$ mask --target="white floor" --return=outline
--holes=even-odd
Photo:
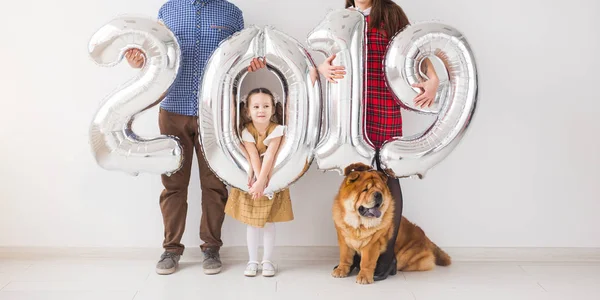
[[[119,258],[70,256],[67,251],[64,255],[37,255],[32,257],[0,254],[0,300],[11,299],[78,300],[105,299],[117,300],[202,299],[382,299],[444,299],[488,299],[549,299],[553,300],[574,299],[600,299],[600,261],[584,262],[498,262],[456,261],[451,267],[440,267],[433,271],[420,273],[402,273],[372,285],[362,286],[355,283],[355,273],[348,278],[336,279],[329,275],[336,261],[330,258],[313,261],[287,260],[280,258],[278,274],[272,278],[247,278],[243,276],[245,261],[224,259],[224,268],[221,274],[210,276],[202,274],[201,256],[183,257],[179,271],[172,275],[161,276],[154,273],[155,260],[149,256],[130,258]]]

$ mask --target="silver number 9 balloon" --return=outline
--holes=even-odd
[[[365,67],[365,27],[366,23],[364,17],[359,11],[345,10],[335,10],[327,14],[325,18],[309,35],[307,41],[310,48],[329,56],[336,54],[333,65],[346,66],[346,76],[336,84],[326,83],[326,94],[324,108],[325,131],[315,151],[316,158],[319,169],[324,170],[337,170],[341,175],[345,167],[351,164],[361,162],[371,166],[375,153],[375,149],[368,139],[364,136],[364,123],[365,111],[363,102]]]
[[[137,76],[123,86],[107,96],[96,113],[89,132],[92,150],[97,163],[102,167],[109,170],[120,170],[135,175],[141,172],[170,174],[180,169],[182,162],[182,150],[177,138],[169,136],[160,136],[149,139],[140,138],[131,130],[131,125],[137,115],[159,103],[174,81],[179,71],[180,59],[180,49],[175,36],[167,27],[152,19],[125,16],[116,18],[102,27],[94,34],[89,43],[89,55],[98,65],[111,67],[120,62],[128,49],[138,48],[146,55],[145,64]]]
[[[320,85],[318,78],[314,79],[315,65],[307,52],[296,40],[268,26],[262,30],[255,26],[251,26],[235,34],[223,41],[213,53],[206,66],[199,93],[200,137],[201,148],[209,166],[222,181],[231,186],[248,192],[247,175],[251,167],[245,156],[238,129],[239,115],[240,87],[252,59],[258,57],[266,57],[267,67],[281,80],[283,92],[284,122],[286,129],[265,194],[276,192],[291,185],[305,173],[313,159],[313,151],[319,138],[321,102]]]
[[[409,137],[397,137],[384,143],[380,152],[381,166],[391,176],[400,177],[417,176],[422,179],[428,170],[443,160],[456,146],[461,139],[470,123],[475,109],[477,97],[477,74],[474,56],[464,36],[457,30],[445,24],[428,22],[409,26],[395,36],[390,43],[384,61],[385,74],[388,85],[405,108],[420,113],[437,115],[436,121],[422,133]],[[412,102],[418,91],[410,85],[422,81],[421,66],[426,57],[433,63],[442,66],[443,72],[436,68],[441,83],[432,109],[421,109]]]

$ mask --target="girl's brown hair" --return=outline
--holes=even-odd
[[[388,38],[392,38],[397,33],[405,27],[410,24],[407,17],[402,8],[391,0],[372,0],[372,6],[370,14],[369,29],[376,28],[385,32]],[[346,0],[345,8],[355,6],[355,0]]]
[[[249,92],[247,96],[245,101],[240,102],[240,133],[244,129],[246,125],[252,122],[251,118],[249,117],[248,110],[250,100],[252,95],[261,93],[270,96],[273,109],[274,109],[274,114],[271,119],[272,122],[282,125],[283,119],[283,108],[280,102],[275,103],[275,98],[271,91],[265,88],[255,88]]]

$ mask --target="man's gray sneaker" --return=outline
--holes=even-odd
[[[161,257],[159,261],[156,266],[156,272],[161,275],[166,275],[171,274],[175,272],[178,265],[178,263],[180,259],[180,255],[175,253],[165,251],[161,256]]]
[[[204,251],[203,252],[204,255],[203,266],[204,273],[209,275],[218,274],[221,270],[222,264],[220,258],[220,256],[218,250],[217,250],[209,248]]]

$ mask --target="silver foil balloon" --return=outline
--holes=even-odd
[[[375,149],[368,139],[364,135],[365,110],[363,102],[364,93],[365,59],[366,48],[365,41],[365,28],[366,24],[364,15],[357,11],[344,9],[330,11],[324,19],[308,36],[307,43],[311,49],[321,52],[327,57],[336,54],[333,65],[346,67],[346,76],[335,84],[327,82],[323,114],[325,125],[323,135],[315,151],[315,155],[319,170],[336,170],[342,175],[345,167],[351,164],[361,162],[371,166],[375,155]]]
[[[267,67],[277,76],[282,84],[285,132],[265,194],[276,192],[291,185],[305,173],[312,162],[314,149],[319,138],[321,102],[320,85],[318,78],[313,81],[311,75],[315,70],[314,63],[302,45],[287,35],[268,26],[262,30],[254,25],[236,33],[222,42],[212,55],[206,66],[199,93],[200,141],[208,165],[224,183],[247,192],[247,175],[251,166],[244,153],[239,131],[240,101],[240,87],[252,59],[258,57],[266,57]]]
[[[94,156],[100,166],[108,170],[120,170],[135,175],[141,172],[160,174],[170,174],[180,169],[182,162],[182,149],[176,137],[168,136],[160,136],[147,139],[139,137],[132,131],[131,126],[137,115],[159,103],[174,81],[179,71],[180,59],[180,48],[174,35],[168,28],[153,19],[123,16],[114,19],[102,27],[94,34],[89,43],[89,55],[100,66],[111,67],[122,61],[127,50],[133,48],[140,49],[146,56],[145,64],[136,77],[106,97],[95,115],[89,131],[89,136]]]
[[[411,137],[398,137],[384,143],[380,152],[381,166],[391,176],[400,177],[417,176],[422,179],[427,171],[440,162],[456,147],[469,125],[476,107],[477,95],[477,74],[474,56],[465,37],[456,29],[442,23],[426,22],[407,27],[392,39],[384,59],[386,80],[403,107],[420,113],[437,115],[436,121],[422,133]],[[430,109],[422,109],[415,106],[412,101],[418,93],[411,85],[423,80],[420,70],[420,66],[425,58],[429,58],[434,64],[442,67],[436,69],[440,82],[435,105]]]

